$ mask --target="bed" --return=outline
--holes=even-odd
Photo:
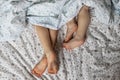
[[[60,29],[57,40],[56,47],[56,52],[58,53],[59,57],[60,64],[60,68],[57,74],[55,75],[48,74],[47,71],[39,78],[31,74],[31,70],[38,61],[42,58],[43,52],[43,50],[39,40],[38,39],[36,34],[33,29],[31,25],[29,23],[28,27],[23,27],[27,24],[24,24],[24,20],[21,20],[23,24],[18,23],[18,24],[12,27],[12,30],[15,30],[13,31],[5,31],[10,29],[8,28],[10,28],[8,21],[12,18],[13,21],[14,16],[10,16],[11,12],[2,11],[5,10],[1,7],[5,5],[7,10],[12,5],[8,5],[10,1],[6,0],[1,0],[0,3],[0,12],[0,41],[1,39],[0,46],[0,80],[120,80],[120,0],[109,0],[113,2],[113,3],[115,11],[114,10],[113,15],[114,16],[110,17],[110,23],[106,24],[101,22],[97,20],[96,16],[94,13],[94,8],[91,9],[91,23],[88,28],[87,34],[87,38],[84,44],[70,52],[65,50],[62,46],[62,43],[65,37],[66,31],[66,25]],[[4,41],[11,37],[11,33],[19,37],[15,40]],[[20,32],[21,33],[16,34],[13,33],[18,27],[20,27],[18,32]],[[21,13],[20,15],[19,13],[19,17],[25,17],[21,15],[25,13]],[[6,26],[6,30],[2,26]],[[4,13],[10,13],[5,15]],[[22,29],[24,29],[24,31],[21,32]],[[2,24],[6,22],[7,24]],[[4,36],[8,36],[9,37],[4,37]],[[5,32],[5,34],[2,33]],[[17,35],[20,34],[20,36]],[[14,38],[15,37],[11,38],[14,39]]]

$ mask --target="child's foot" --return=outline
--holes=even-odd
[[[72,39],[67,43],[63,43],[63,47],[68,50],[71,50],[82,45],[85,41],[85,38],[80,38],[82,39],[75,37]]]
[[[33,72],[31,73],[38,77],[42,77],[41,76],[44,72],[46,69],[48,64],[47,61],[47,57],[44,55],[40,62],[35,66],[31,72]]]
[[[85,42],[87,29],[88,29],[88,26],[90,22],[90,16],[89,7],[87,6],[83,6],[78,15],[78,22],[77,20],[78,24],[78,28],[75,36],[73,39],[66,43],[63,43],[63,47],[67,49],[73,49],[80,46]]]
[[[55,53],[51,53],[47,55],[48,65],[48,73],[52,74],[56,74],[58,72],[59,66],[57,59],[57,57]]]
[[[64,42],[68,42],[72,37],[73,33],[77,31],[77,26],[78,28],[76,21],[75,23],[75,19],[73,19],[67,23],[67,31],[66,36]]]

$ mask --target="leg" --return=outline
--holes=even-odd
[[[44,27],[34,25],[35,27],[35,29],[39,39],[40,39],[42,46],[45,50],[47,50],[45,49],[52,50],[52,46],[51,48],[52,45],[51,44],[49,32],[47,28],[42,28]],[[48,65],[46,54],[44,54],[44,55],[40,62],[33,68],[32,73],[38,77],[39,77],[43,74],[46,69]],[[44,34],[44,35],[43,36],[43,34]],[[50,49],[49,48],[50,46]],[[50,51],[48,51],[48,52],[49,52]],[[46,51],[45,51],[45,52],[46,52]]]
[[[43,48],[45,53],[46,53],[46,56],[50,51],[51,53],[54,52],[53,47],[51,47],[52,45],[50,37],[50,34],[49,29],[39,26],[35,26],[35,29],[39,39]]]
[[[56,39],[57,39],[58,31],[56,30],[49,29],[51,40],[53,48],[55,47]]]
[[[77,33],[75,37],[76,38],[78,38],[80,40],[85,40],[86,36],[86,34],[90,21],[90,14],[89,7],[87,6],[83,6],[81,11],[80,12],[78,16],[78,27],[79,27],[77,31]]]
[[[66,36],[64,42],[68,42],[72,37],[74,32],[78,31],[77,30],[77,26],[78,28],[77,23],[75,19],[76,18],[73,19],[66,24],[67,26],[67,31]]]
[[[78,29],[75,36],[74,37],[74,38],[67,43],[64,43],[63,46],[67,49],[72,49],[78,47],[84,43],[86,37],[86,33],[88,26],[90,22],[90,16],[89,7],[85,6],[83,6],[78,15]]]
[[[45,46],[45,48],[48,46],[48,48],[47,49],[51,50],[51,48],[53,48],[55,43],[56,43],[54,42],[56,37],[53,37],[56,36],[57,33],[57,30],[56,33],[54,32],[55,34],[51,34],[51,31],[49,31],[48,29],[39,26],[35,26],[38,37],[40,38],[40,41],[41,41],[42,45],[45,45],[43,46],[44,49],[44,46]],[[47,59],[47,56],[46,56],[47,54],[43,56],[43,58],[41,59],[41,61],[35,66],[34,69],[32,70],[32,72],[35,75],[39,77],[43,74],[43,72],[45,71],[48,65],[50,65],[51,63],[48,63],[48,60],[52,58]],[[53,73],[56,73],[56,70],[55,69],[52,70]],[[51,44],[51,40],[52,40],[52,42],[53,44]],[[52,39],[50,40],[50,38]],[[49,40],[48,42],[47,40]],[[48,45],[46,46],[46,44]],[[50,46],[51,48],[49,48]],[[44,34],[44,35],[41,35]],[[51,37],[49,38],[49,37]],[[45,44],[45,43],[47,43]],[[46,39],[46,40],[45,40]],[[51,55],[50,56],[51,56]],[[56,65],[56,64],[55,64]]]
[[[54,74],[57,73],[57,72],[59,68],[58,59],[57,60],[57,55],[51,55],[52,57],[50,63],[49,65],[48,63],[48,73]],[[49,29],[51,40],[51,42],[54,50],[55,47],[55,44],[56,42],[58,31],[56,30]],[[53,60],[52,61],[52,59],[53,59]],[[48,62],[49,64],[49,61]]]

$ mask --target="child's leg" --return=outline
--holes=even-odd
[[[78,29],[75,36],[74,37],[74,38],[67,43],[64,43],[63,46],[68,49],[72,49],[76,47],[78,47],[83,44],[85,40],[86,34],[87,29],[90,22],[90,16],[89,7],[85,6],[83,6],[78,15]]]
[[[48,46],[53,48],[55,43],[55,44],[56,38],[57,37],[57,31],[52,31],[51,30],[50,31],[48,29],[45,28],[43,28],[39,26],[36,26],[36,32],[37,32],[39,38],[40,38],[40,41],[41,41],[42,45],[44,45],[43,47],[43,49],[45,45],[44,44],[47,41],[47,44]],[[35,74],[36,76],[40,77],[43,73],[45,71],[48,65],[51,65],[51,63],[50,62],[48,63],[48,61],[47,60],[50,60],[50,58],[47,59],[46,55],[48,54],[46,53],[46,55],[44,55],[40,62],[34,68],[32,71],[33,74]],[[52,71],[53,73],[56,73],[56,71],[55,68],[54,67],[52,67]],[[44,40],[45,38],[42,37],[47,37],[46,41]],[[51,38],[52,41],[52,44],[51,44],[50,38]],[[48,42],[47,40],[49,40]],[[55,69],[53,70],[53,68]],[[50,38],[47,38],[50,37]],[[48,55],[51,56],[51,55]],[[49,73],[49,70],[48,70]],[[53,61],[54,62],[54,60]],[[55,65],[57,65],[55,64]],[[40,29],[40,30],[39,30]],[[52,45],[52,46],[51,46]],[[48,49],[48,48],[47,48]],[[52,63],[53,64],[53,63]]]
[[[90,11],[88,6],[83,6],[81,11],[80,12],[78,16],[78,27],[79,27],[77,31],[77,33],[75,37],[76,38],[78,38],[80,40],[85,40],[86,36],[86,34],[88,27],[90,23]]]
[[[57,55],[54,55],[53,58],[52,57],[50,62],[51,64],[49,65],[48,63],[48,73],[54,74],[57,73],[57,72],[59,68],[58,59],[57,60]],[[56,30],[49,29],[51,40],[51,42],[54,50],[56,42],[57,38],[58,31]],[[53,59],[54,60],[52,60],[52,59]],[[49,64],[49,61],[48,62]],[[51,62],[52,61],[52,63]]]
[[[41,43],[45,53],[46,53],[46,55],[51,52],[51,53],[54,52],[53,48],[50,46],[52,46],[51,42],[49,29],[39,26],[35,26],[35,29],[37,33],[39,39]]]
[[[76,21],[75,18],[73,19],[66,24],[67,26],[67,31],[66,36],[64,42],[68,42],[72,37],[74,32],[78,31],[77,30],[77,28],[78,26]]]
[[[49,29],[51,40],[51,42],[54,49],[56,41],[57,40],[58,30],[55,30]]]

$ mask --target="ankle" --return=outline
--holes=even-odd
[[[56,52],[52,49],[48,50],[46,50],[44,51],[46,55],[49,54],[55,53]]]
[[[74,39],[79,40],[84,40],[86,38],[84,36],[80,35],[76,35],[74,38]]]
[[[78,23],[74,20],[76,19],[74,19],[70,20],[67,24],[71,24],[69,25],[73,24],[77,24]]]
[[[45,55],[47,55],[48,64],[49,63],[50,63],[54,61],[56,61],[57,57],[56,53],[50,53]]]
[[[48,49],[50,50],[44,50],[45,54],[55,53],[54,52],[54,50],[52,49]]]

